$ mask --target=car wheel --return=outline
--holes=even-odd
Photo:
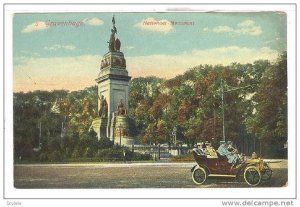
[[[192,178],[195,184],[201,185],[202,184],[206,181],[207,177],[207,174],[205,169],[201,167],[197,167],[197,169],[196,167],[192,173]]]
[[[244,178],[247,184],[251,186],[256,186],[260,183],[261,179],[261,173],[257,170],[255,166],[250,166],[246,168],[244,172]]]
[[[264,163],[264,168],[261,172],[261,177],[262,181],[266,181],[270,180],[272,175],[272,171],[268,164],[266,163]]]

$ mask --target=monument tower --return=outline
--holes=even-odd
[[[129,82],[131,78],[128,74],[126,67],[126,61],[123,54],[120,50],[121,46],[121,42],[117,37],[116,39],[117,29],[115,23],[115,19],[113,16],[112,21],[112,26],[110,39],[108,43],[108,47],[109,51],[102,58],[100,66],[100,71],[96,80],[98,87],[98,111],[99,117],[93,121],[93,129],[97,132],[98,138],[107,137],[111,139],[115,144],[126,145],[131,145],[134,143],[134,139],[130,135],[128,117],[127,112],[128,108],[128,104]]]

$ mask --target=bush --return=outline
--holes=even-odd
[[[57,150],[49,154],[48,158],[50,162],[61,161],[62,161],[63,157],[63,156],[60,151]]]
[[[48,142],[47,147],[48,152],[53,152],[57,150],[61,150],[61,144],[60,137],[57,137],[53,138],[49,138]]]
[[[73,152],[71,148],[67,147],[64,154],[65,158],[69,158],[72,157],[72,152]]]
[[[121,160],[125,159],[123,157],[123,150],[119,149],[110,148],[108,149],[99,149],[97,153],[97,157],[101,159],[99,160],[105,160],[112,161]]]
[[[48,161],[48,157],[46,153],[41,153],[39,156],[39,161],[43,162]]]
[[[96,149],[89,147],[87,147],[84,154],[84,157],[88,157],[89,158],[94,157],[97,152]]]
[[[113,140],[112,142],[109,138],[101,138],[99,141],[99,148],[103,149],[112,148],[114,143],[113,144]]]
[[[82,153],[80,149],[77,147],[76,147],[73,152],[72,154],[72,158],[78,158],[82,157]]]
[[[193,157],[192,153],[188,153],[188,154],[177,156],[171,158],[171,161],[182,162],[194,161],[194,157]]]
[[[136,161],[147,160],[151,160],[151,155],[149,154],[142,154],[133,152],[128,149],[124,148],[117,147],[115,148],[103,149],[99,149],[96,156],[101,160],[104,161],[123,161],[124,159],[124,150],[125,152],[125,160],[128,161]]]
[[[147,160],[151,160],[152,158],[150,154],[143,154],[137,153],[133,153],[132,156],[131,160],[136,161]]]

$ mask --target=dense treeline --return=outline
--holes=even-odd
[[[68,93],[68,91],[54,91],[50,92],[44,91],[37,91],[26,93],[14,93],[14,155],[20,159],[31,159],[43,161],[58,161],[64,158],[79,157],[85,155],[89,155],[89,148],[94,147],[97,140],[96,135],[88,131],[90,121],[96,113],[96,106],[97,102],[91,94],[95,93],[97,87],[92,87],[81,91]]]
[[[216,145],[222,138],[222,117],[221,82],[223,82],[224,94],[225,139],[233,141],[242,152],[249,154],[254,150],[258,151],[261,143],[263,156],[274,157],[280,156],[283,145],[287,140],[287,66],[286,53],[283,53],[274,64],[266,60],[260,60],[250,64],[244,64],[234,63],[229,66],[222,66],[200,65],[189,70],[183,74],[168,80],[161,79],[156,77],[136,78],[130,82],[129,107],[129,115],[136,124],[132,129],[137,136],[137,141],[141,143],[154,144],[171,142],[171,135],[173,128],[177,127],[177,144],[184,143],[191,144],[201,141],[209,141]],[[106,139],[98,141],[95,132],[89,131],[92,121],[97,115],[97,87],[93,86],[80,91],[71,92],[65,91],[37,91],[26,93],[14,93],[14,157],[24,159],[42,161],[58,161],[62,160],[88,158],[101,160],[110,159],[122,159],[122,150],[113,147],[113,143]],[[139,156],[128,151],[127,154],[133,158]],[[136,159],[146,159],[144,156]]]
[[[97,115],[97,87],[95,86],[79,91],[72,92],[64,91],[54,91],[50,92],[44,91],[37,91],[26,93],[14,93],[14,152],[15,160],[43,161],[47,162],[60,161],[101,161],[124,160],[124,150],[127,160],[138,159],[149,159],[150,157],[140,155],[133,153],[128,149],[117,147],[113,147],[113,143],[107,138],[99,141],[95,132],[90,130],[91,122]]]
[[[232,140],[243,153],[250,154],[253,150],[260,151],[264,156],[273,157],[282,156],[284,144],[287,140],[287,61],[285,52],[278,57],[277,62],[271,63],[266,60],[260,60],[250,64],[244,64],[234,63],[228,66],[199,65],[172,79],[164,80],[156,77],[138,78],[132,80],[130,91],[130,115],[136,122],[137,127],[140,132],[140,142],[145,143],[160,143],[171,142],[173,128],[176,127],[178,142],[192,144],[201,141],[211,141],[216,147],[223,136],[222,100],[221,87],[223,81],[224,99],[224,106],[225,134],[226,140]]]

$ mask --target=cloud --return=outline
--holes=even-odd
[[[125,46],[124,49],[131,50],[135,48],[134,46]]]
[[[264,44],[269,45],[272,43],[278,43],[282,42],[282,38],[278,37],[275,38],[270,40],[265,41]]]
[[[214,28],[213,27],[213,32],[218,33],[223,33],[230,32],[234,31],[234,29],[230,27],[226,26],[218,26]]]
[[[54,51],[62,49],[67,50],[75,50],[76,48],[75,46],[71,44],[67,45],[63,45],[55,44],[56,45],[48,46],[50,47],[46,46],[43,48],[46,50],[54,50]]]
[[[19,52],[25,56],[40,56],[40,54],[39,53],[26,50],[22,50]]]
[[[244,21],[239,23],[238,26],[239,27],[251,27],[255,26],[255,22],[252,20],[246,20]]]
[[[134,26],[140,28],[138,29],[145,30],[155,32],[161,32],[166,34],[166,33],[170,32],[173,28],[173,27],[170,21],[164,19],[160,20],[155,20],[154,18],[150,17],[149,18],[141,20],[140,22],[134,25]]]
[[[103,20],[102,20],[98,18],[94,17],[94,18],[85,19],[82,21],[86,24],[93,26],[99,26],[104,24]]]
[[[233,28],[234,27],[231,27],[224,25],[217,26],[213,28],[209,28],[207,27],[202,30],[206,32],[223,33],[227,33],[235,35],[243,35],[260,36],[258,35],[262,34],[262,30],[260,26],[256,25],[256,23],[252,20],[246,20],[237,24],[237,26]]]
[[[25,26],[21,32],[24,33],[30,33],[34,31],[44,30],[49,28],[47,24],[45,23],[47,22],[42,21],[39,21],[35,22],[29,25]]]
[[[21,62],[14,64],[13,73],[13,77],[14,91],[51,90],[57,89],[78,90],[96,84],[95,79],[99,73],[100,67],[101,56],[91,55],[83,55],[85,56],[67,57],[55,57],[43,58],[39,57],[23,58]],[[238,62],[243,64],[248,63],[252,63],[257,60],[262,59],[274,60],[278,57],[278,52],[267,47],[257,48],[259,49],[234,46],[201,50],[198,49],[176,55],[158,54],[146,56],[136,56],[126,57],[127,69],[131,77],[143,77],[152,75],[164,78],[171,78],[177,75],[182,74],[190,68],[202,64],[208,64],[215,65],[217,64],[228,65],[234,62]]]
[[[237,28],[235,32],[239,34],[247,34],[255,36],[257,36],[261,34],[262,34],[262,32],[261,27],[256,25],[254,21],[250,20],[247,20],[242,22],[237,25]]]

